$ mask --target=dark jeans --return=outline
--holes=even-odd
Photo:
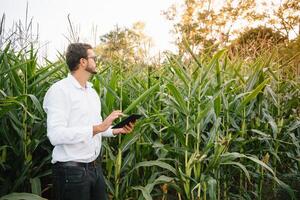
[[[53,196],[55,200],[107,200],[107,197],[105,183],[103,176],[102,169],[100,165],[68,166],[56,164],[55,163],[52,169],[53,179]]]

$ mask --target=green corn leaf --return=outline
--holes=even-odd
[[[135,190],[140,190],[142,192],[144,199],[148,200],[152,200],[152,198],[150,194],[150,192],[147,188],[140,186],[135,186],[131,188]]]
[[[261,91],[265,86],[269,80],[270,79],[267,79],[265,80],[260,84],[246,96],[244,98],[240,104],[237,109],[240,112],[245,106],[245,105],[255,98]]]
[[[171,93],[174,97],[179,107],[183,110],[186,115],[188,112],[184,98],[177,88],[171,83],[168,83],[167,86],[168,90],[169,89]]]
[[[31,189],[32,193],[37,195],[41,196],[41,185],[40,178],[32,178],[34,179],[30,179],[31,187]]]
[[[211,200],[216,200],[217,198],[216,199],[217,194],[216,196],[217,192],[217,188],[216,185],[217,187],[217,182],[214,178],[210,177],[209,178],[207,182],[208,188],[208,190],[209,196]]]
[[[31,94],[27,94],[26,96],[30,97],[30,98],[32,101],[35,107],[39,112],[39,113],[43,118],[44,114],[40,101],[36,98],[37,97]]]
[[[126,135],[124,139],[123,138],[122,142],[120,146],[120,150],[121,148],[122,154],[124,152],[139,139],[139,135],[141,134],[134,133],[132,134]]]
[[[177,59],[178,58],[173,58],[173,59],[178,66],[174,65],[170,65],[170,67],[174,70],[176,74],[179,78],[185,85],[187,88],[188,86],[189,81],[190,83],[190,79],[187,74],[182,65]]]
[[[156,84],[147,90],[141,95],[130,104],[123,112],[124,114],[128,113],[133,109],[140,103],[144,101],[147,97],[151,96],[153,92],[154,93],[159,87],[159,83],[156,83]]]
[[[32,83],[27,87],[30,88],[31,88],[43,81],[48,79],[46,78],[49,77],[53,75],[63,67],[63,64],[61,64],[54,67],[54,68],[46,72],[38,78]],[[50,69],[50,66],[49,67]]]
[[[170,165],[169,164],[162,161],[156,160],[152,161],[144,161],[137,164],[135,166],[133,170],[138,168],[141,167],[148,167],[155,166],[169,170],[171,172],[176,175],[176,171],[175,168],[174,168]]]
[[[243,171],[247,178],[250,183],[251,183],[250,175],[248,171],[244,165],[238,162],[227,162],[225,163],[221,163],[221,165],[235,165],[241,169]]]

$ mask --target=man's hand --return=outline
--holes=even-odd
[[[113,111],[102,123],[104,126],[102,127],[106,130],[112,125],[113,121],[120,117],[120,116],[124,116],[124,115],[121,110],[115,110],[117,111]]]
[[[101,124],[94,126],[93,127],[93,135],[96,135],[97,133],[106,131],[112,124],[114,120],[115,120],[121,116],[125,116],[124,115],[121,110],[118,110],[114,111],[108,116],[107,117]]]
[[[131,132],[132,132],[132,131],[134,128],[135,122],[133,123],[130,122],[129,125],[126,125],[122,128],[113,129],[113,133],[114,135],[123,134],[127,134]]]

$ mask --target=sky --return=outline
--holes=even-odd
[[[171,43],[174,41],[172,33],[170,33],[172,26],[161,13],[174,3],[180,4],[183,0],[82,0],[0,0],[0,14],[5,13],[5,29],[7,30],[12,27],[13,22],[20,20],[25,22],[26,10],[26,6],[28,1],[28,17],[33,19],[33,26],[35,31],[38,27],[39,39],[42,45],[46,44],[47,48],[44,48],[44,52],[47,52],[47,56],[50,60],[56,58],[57,51],[61,52],[65,50],[68,42],[65,36],[69,35],[69,25],[67,17],[69,13],[72,22],[76,27],[80,27],[80,38],[82,42],[87,42],[94,45],[95,41],[93,32],[93,28],[97,27],[97,35],[99,36],[109,32],[117,25],[120,27],[131,27],[133,23],[140,21],[145,23],[145,33],[153,39],[154,45],[151,54],[156,54],[160,51],[169,50],[174,50],[175,46]]]

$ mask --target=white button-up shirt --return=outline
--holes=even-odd
[[[102,122],[101,111],[101,105],[99,97],[95,90],[92,88],[92,84],[88,82],[86,88],[82,87],[76,79],[70,73],[68,77],[61,80],[52,85],[47,92],[44,99],[43,106],[44,109],[47,114],[47,135],[51,143],[54,147],[52,155],[52,163],[58,162],[74,161],[87,163],[95,160],[99,156],[101,145],[102,136],[106,136],[110,137],[113,136],[111,127],[104,132],[97,134],[93,137],[93,126]]]

